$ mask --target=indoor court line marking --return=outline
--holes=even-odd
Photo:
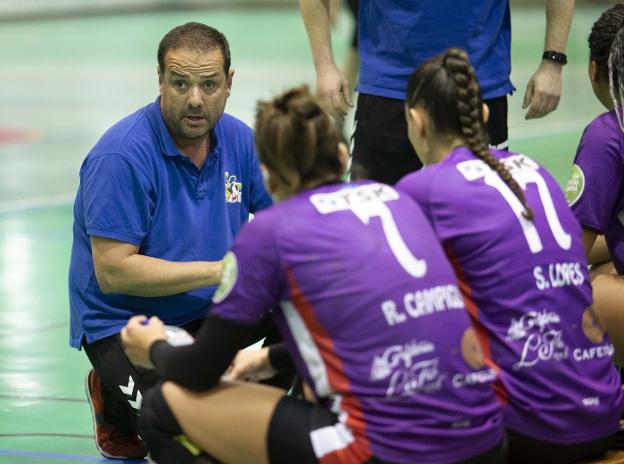
[[[0,449],[0,456],[10,456],[28,458],[40,458],[62,460],[67,460],[106,463],[141,464],[145,464],[149,461],[143,460],[112,460],[100,457],[81,455],[69,455],[54,453],[39,452],[16,450],[12,450]]]
[[[568,121],[556,122],[548,124],[543,124],[539,127],[530,127],[515,129],[510,129],[510,134],[509,138],[511,142],[528,140],[552,135],[554,136],[576,131],[588,124],[592,119],[577,119]],[[18,213],[30,210],[69,205],[72,204],[75,198],[75,192],[64,193],[47,196],[41,196],[10,201],[0,202],[0,214],[14,213]]]
[[[51,330],[64,328],[68,328],[70,324],[68,320],[60,322],[50,323],[43,326],[26,330],[27,329],[19,329],[19,331],[0,331],[0,337],[4,340],[17,338],[25,336],[29,336],[36,333],[45,332]]]
[[[76,194],[73,192],[71,193],[65,193],[46,196],[41,196],[10,201],[0,202],[0,214],[7,213],[13,213],[36,209],[67,205],[73,202]]]
[[[34,432],[30,433],[24,432],[26,433],[0,433],[0,438],[15,438],[38,437],[66,438],[73,438],[86,439],[93,440],[93,435],[79,434],[60,433],[40,432]]]
[[[89,401],[86,399],[75,398],[57,397],[35,396],[22,395],[0,394],[0,399],[22,400],[25,401],[52,401],[69,402],[86,403]]]
[[[509,130],[509,141],[522,140],[528,140],[553,135],[559,135],[584,128],[593,119],[576,119],[574,120],[555,122],[548,124],[543,124],[538,127],[523,127]]]

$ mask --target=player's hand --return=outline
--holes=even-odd
[[[353,105],[349,83],[343,72],[333,64],[322,68],[317,71],[317,94],[320,101],[321,105],[326,112],[337,119],[342,120],[348,111]]]
[[[224,376],[224,380],[232,381],[236,380],[253,381],[258,381],[270,378],[277,374],[277,371],[271,366],[268,354],[269,348],[265,347],[260,350],[240,350],[235,357],[230,367]]]
[[[562,83],[561,85],[561,79],[562,65],[548,60],[543,60],[538,69],[529,80],[524,97],[523,106],[524,109],[529,108],[524,119],[534,119],[543,117],[556,109],[560,100]]]
[[[121,332],[121,339],[126,354],[130,360],[134,365],[148,369],[154,368],[149,356],[149,351],[152,344],[158,340],[166,340],[167,338],[164,325],[162,321],[156,317],[153,317],[148,320],[145,316],[136,316],[131,318]]]

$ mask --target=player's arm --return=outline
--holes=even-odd
[[[300,7],[309,40],[317,77],[317,92],[325,109],[335,117],[342,118],[352,105],[351,94],[348,81],[344,74],[335,64],[331,44],[330,9],[330,0],[300,0]]]
[[[222,265],[221,261],[174,262],[155,258],[139,254],[139,246],[107,238],[91,235],[91,243],[96,277],[103,293],[117,293],[136,296],[149,297],[157,297],[177,294],[219,283]]]
[[[136,365],[146,368],[154,368],[164,379],[172,381],[186,388],[197,391],[203,391],[209,389],[217,384],[240,348],[246,345],[257,329],[257,325],[237,323],[214,315],[209,315],[204,322],[194,343],[190,345],[174,347],[167,342],[163,323],[157,318],[150,318],[148,324],[144,315],[131,318],[120,334],[128,358]]]
[[[584,228],[583,231],[583,240],[588,260],[588,264],[597,265],[607,262],[611,260],[611,256],[604,237],[605,236],[597,234],[597,232]]]
[[[545,116],[557,108],[561,94],[561,76],[563,65],[550,60],[542,60],[537,70],[530,79],[527,85],[522,108],[529,108],[524,118],[529,119],[540,118]],[[546,5],[546,30],[544,51],[565,52],[573,14],[575,0],[547,0]]]

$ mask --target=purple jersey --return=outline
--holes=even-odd
[[[338,415],[339,423],[310,434],[316,454],[322,463],[361,463],[373,456],[395,463],[447,463],[459,461],[492,448],[502,439],[502,416],[490,385],[495,375],[486,365],[451,267],[428,222],[416,204],[390,187],[373,182],[324,186],[301,194],[259,214],[242,232],[225,261],[223,283],[215,295],[214,315],[242,323],[253,323],[270,307],[297,368],[322,402]]]
[[[533,221],[524,219],[523,206],[498,175],[463,146],[454,150],[442,161],[404,178],[397,185],[397,189],[408,194],[419,202],[453,263],[487,358],[501,375],[502,383],[495,386],[504,403],[505,425],[516,432],[538,439],[562,444],[584,442],[607,436],[617,430],[623,402],[619,376],[612,364],[613,347],[605,331],[593,316],[591,290],[579,225],[567,206],[563,194],[550,174],[532,160],[522,155],[504,152],[492,152],[503,161],[522,188],[534,214]]]
[[[604,235],[614,263],[619,274],[624,274],[624,135],[619,126],[615,113],[611,111],[603,114],[593,120],[585,130],[577,151],[572,173],[566,188],[566,197],[575,215],[583,227]]]

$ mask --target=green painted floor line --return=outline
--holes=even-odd
[[[36,458],[58,460],[65,460],[83,462],[113,463],[136,464],[146,464],[148,460],[113,460],[100,457],[92,456],[77,455],[54,453],[38,452],[22,450],[12,450],[0,449],[0,456],[10,456],[22,458]]]

